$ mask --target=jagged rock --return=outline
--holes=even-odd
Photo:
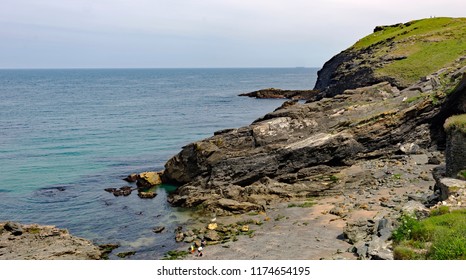
[[[445,128],[447,135],[446,148],[445,152],[446,166],[446,176],[452,178],[456,177],[459,172],[466,172],[466,114],[459,116],[453,116],[446,120],[445,124]]]
[[[247,212],[255,210],[262,210],[262,207],[258,205],[252,203],[246,202],[239,202],[235,200],[227,199],[222,198],[218,200],[218,207],[234,212]]]
[[[219,234],[214,230],[209,230],[204,234],[204,238],[209,241],[219,241],[221,238]]]
[[[23,230],[21,224],[9,221],[8,222],[4,224],[3,228],[7,231],[11,233],[12,235],[17,236],[21,235],[23,234]]]
[[[130,183],[132,183],[136,182],[138,178],[138,174],[134,173],[127,176],[127,177],[122,180],[124,180]]]
[[[332,195],[355,185],[346,184],[335,175],[342,169],[355,163],[379,157],[390,157],[401,150],[408,154],[414,154],[432,148],[443,147],[446,139],[443,124],[450,115],[466,111],[465,101],[466,78],[452,77],[464,67],[465,61],[452,62],[436,72],[428,73],[409,84],[397,78],[374,75],[375,67],[371,68],[371,49],[376,50],[381,46],[385,47],[384,55],[376,59],[382,66],[397,62],[389,41],[381,41],[379,45],[366,48],[351,48],[331,59],[319,73],[316,89],[321,90],[319,100],[314,102],[288,104],[254,121],[251,125],[239,128],[217,131],[212,137],[187,145],[166,163],[163,175],[165,182],[180,186],[177,191],[169,195],[168,201],[176,206],[191,207],[203,205],[205,210],[236,212],[263,207],[273,201],[284,201],[289,198]],[[222,198],[250,204],[239,207],[217,202]],[[396,207],[395,203],[384,203],[389,207]],[[408,43],[418,39],[409,37]],[[333,180],[326,180],[330,175],[334,175]],[[426,160],[422,155],[421,162]],[[402,45],[406,42],[396,42]],[[450,93],[445,95],[445,89]]]
[[[418,218],[424,218],[429,216],[430,214],[430,210],[423,204],[417,201],[411,200],[413,201],[408,201],[402,208],[402,212],[407,214],[414,215]]]
[[[374,237],[368,244],[367,254],[369,255],[370,259],[375,260],[393,260],[393,253],[389,248],[388,250],[388,245],[384,239],[378,237]]]
[[[178,232],[177,234],[176,232],[175,238],[176,242],[182,242],[184,240],[185,236],[182,232]]]
[[[13,222],[0,223],[0,227],[4,231],[0,231],[0,259],[13,260],[28,260],[32,259],[39,260],[56,260],[60,259],[67,260],[79,260],[100,259],[102,255],[101,250],[96,246],[87,240],[70,235],[68,231],[63,229],[59,229],[53,226],[44,226],[35,224],[29,225],[23,225]]]
[[[348,239],[351,244],[356,244],[361,241],[365,241],[368,237],[374,234],[374,223],[365,219],[359,219],[355,221],[347,222],[347,223],[344,229],[344,233],[345,235]]]
[[[114,188],[109,188],[103,189],[107,192],[111,193],[115,196],[127,196],[131,194],[133,189],[129,186],[125,186],[118,189]]]
[[[442,178],[438,181],[437,182],[436,186],[440,191],[440,196],[441,200],[445,200],[451,196],[455,196],[459,193],[465,190],[466,190],[466,181],[452,178]]]
[[[404,153],[409,155],[412,154],[416,154],[420,152],[420,146],[414,143],[407,143],[400,146],[400,151]]]
[[[144,172],[137,175],[137,186],[142,189],[149,188],[162,184],[162,180],[161,176],[163,172]]]
[[[154,198],[157,194],[158,193],[152,192],[138,192],[138,196],[142,199],[150,199]]]
[[[380,219],[377,224],[377,237],[379,237],[381,241],[385,242],[391,238],[392,232],[394,229],[394,222],[386,218],[382,218],[384,219]]]
[[[286,90],[271,88],[263,89],[256,91],[248,93],[238,94],[241,96],[253,97],[262,99],[267,98],[267,99],[274,98],[274,99],[279,98],[284,98],[298,100],[298,99],[307,100],[313,100],[315,95],[319,92],[315,90]]]

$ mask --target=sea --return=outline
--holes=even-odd
[[[313,89],[316,80],[318,68],[291,68],[151,69],[32,69],[0,70],[0,221],[12,221],[50,225],[68,229],[71,234],[91,240],[98,245],[111,243],[121,245],[109,257],[117,260],[116,252],[136,251],[131,259],[161,259],[167,251],[183,246],[174,240],[174,230],[196,219],[192,211],[167,204],[167,195],[177,187],[164,184],[156,189],[158,195],[152,199],[140,199],[134,192],[129,196],[116,197],[103,190],[110,187],[118,188],[129,184],[123,180],[128,174],[146,171],[162,170],[166,161],[179,152],[184,145],[213,135],[214,131],[245,126],[281,105],[285,101],[278,99],[254,99],[237,95],[265,88],[298,89]],[[159,226],[166,227],[162,233],[154,233],[153,228]]]

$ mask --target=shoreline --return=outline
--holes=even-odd
[[[249,228],[252,234],[246,235],[238,235],[237,240],[222,241],[214,245],[208,245],[204,248],[202,257],[197,257],[195,253],[187,255],[184,259],[193,260],[297,260],[301,259],[316,260],[322,259],[331,260],[345,260],[368,259],[372,256],[358,255],[357,248],[371,243],[370,239],[358,244],[352,244],[344,232],[351,230],[346,226],[363,220],[365,224],[383,219],[394,221],[405,211],[413,211],[409,207],[414,204],[418,207],[423,204],[413,199],[430,196],[436,181],[432,178],[431,171],[436,165],[428,164],[428,156],[424,154],[418,155],[404,155],[396,159],[376,159],[366,163],[354,165],[341,172],[342,178],[352,179],[351,184],[363,186],[360,190],[347,191],[332,196],[309,198],[297,198],[267,206],[266,212],[250,212],[236,215],[215,217],[219,228],[224,225],[228,225],[240,222],[249,221]],[[184,229],[196,231],[209,224],[209,218],[199,219],[198,223]],[[189,246],[191,242],[180,242],[180,251],[185,251]],[[391,251],[391,242],[387,241],[384,250]],[[385,168],[368,169],[367,166],[381,166]],[[313,202],[309,206],[299,207],[309,202]],[[401,179],[397,174],[402,174]],[[347,181],[340,184],[348,184]]]

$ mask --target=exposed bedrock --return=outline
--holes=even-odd
[[[238,202],[255,204],[239,207],[243,209],[259,209],[273,200],[286,199],[298,196],[328,195],[341,191],[341,186],[325,179],[356,162],[397,153],[408,147],[419,147],[423,149],[434,149],[446,143],[438,143],[437,135],[442,126],[436,127],[436,119],[448,114],[445,110],[452,110],[447,104],[454,103],[456,97],[456,110],[461,110],[458,102],[465,94],[454,90],[448,97],[440,90],[430,90],[428,95],[412,89],[429,86],[432,79],[425,79],[402,91],[386,82],[345,92],[332,98],[325,98],[316,102],[286,106],[268,114],[245,127],[220,131],[209,138],[184,146],[182,151],[167,162],[163,176],[165,181],[182,186],[168,199],[173,204],[188,207],[202,205],[208,209],[223,208],[218,201],[224,197]],[[456,67],[440,73],[447,79],[452,79],[449,75],[455,72]],[[459,83],[462,79],[457,78],[455,82]],[[439,76],[435,72],[432,77]]]

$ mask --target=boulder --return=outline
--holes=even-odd
[[[150,199],[154,198],[157,194],[158,193],[152,192],[138,192],[138,196],[142,199]]]
[[[219,241],[221,238],[219,234],[214,230],[209,230],[204,234],[204,238],[209,241]]]
[[[145,172],[138,174],[137,180],[137,184],[138,188],[149,188],[162,184],[162,178],[161,176],[163,172]]]
[[[370,220],[363,219],[359,219],[355,221],[349,221],[344,228],[344,234],[347,238],[351,244],[357,244],[358,242],[367,240],[368,238],[374,234],[374,222]]]
[[[130,183],[132,183],[136,182],[138,178],[138,174],[134,173],[129,175],[122,180],[124,180]]]
[[[10,232],[12,235],[17,236],[22,235],[23,233],[23,229],[21,225],[21,224],[14,222],[8,221],[3,227],[6,231]]]
[[[404,153],[409,155],[414,154],[418,154],[420,151],[420,146],[414,143],[407,143],[400,146],[400,151]]]
[[[445,200],[449,198],[451,195],[455,196],[460,193],[464,192],[466,189],[466,181],[452,178],[442,178],[438,181],[437,182],[436,186],[440,191],[440,196],[441,200]]]
[[[210,223],[209,225],[208,223],[207,229],[212,230],[218,229],[216,228],[218,227],[217,223]]]
[[[154,228],[153,227],[153,232],[156,233],[160,233],[165,230],[165,227],[163,226],[158,226]]]

